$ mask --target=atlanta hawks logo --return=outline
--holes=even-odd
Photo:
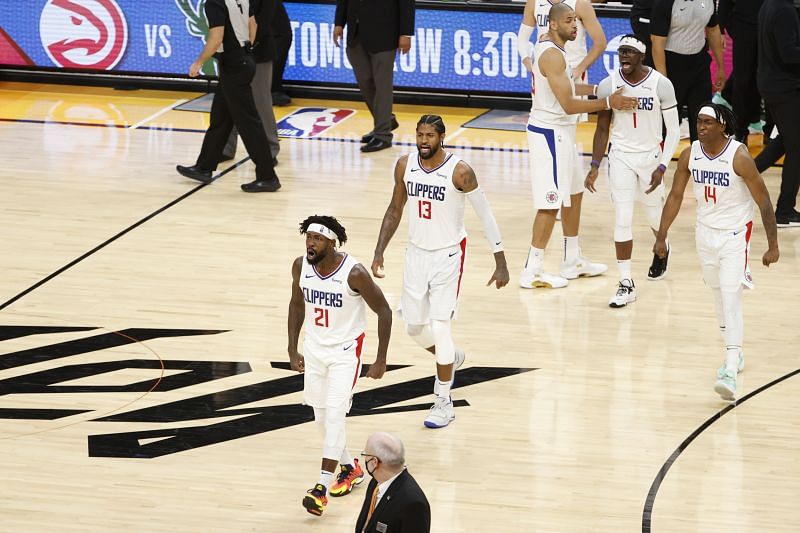
[[[111,70],[123,57],[127,43],[127,24],[122,11],[115,0],[48,0],[42,11],[40,19],[40,36],[43,47],[52,61],[59,67],[103,70]]]

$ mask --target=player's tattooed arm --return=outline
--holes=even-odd
[[[383,254],[399,225],[407,199],[407,194],[403,178],[406,170],[408,155],[400,157],[396,164],[394,172],[394,187],[391,200],[383,218],[371,268],[373,275],[379,278],[383,278]]]
[[[478,187],[478,183],[476,175],[473,169],[468,164],[461,160],[457,165],[453,177],[453,185],[459,190],[465,193],[471,192]]]
[[[296,371],[300,372],[304,372],[304,358],[298,351],[298,344],[300,332],[304,318],[305,308],[303,294],[299,284],[300,275],[303,257],[301,256],[294,261],[292,267],[292,294],[288,311],[288,351],[291,368]]]
[[[359,293],[370,308],[378,316],[378,347],[375,361],[370,367],[366,376],[375,379],[379,379],[385,374],[388,348],[391,333],[392,317],[392,311],[381,290],[375,283],[367,271],[362,265],[358,264],[351,271],[348,278],[348,283],[352,289]]]

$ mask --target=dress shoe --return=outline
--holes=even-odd
[[[188,178],[207,184],[212,182],[212,172],[198,167],[195,165],[188,167],[180,165],[176,165],[176,170],[182,175]]]
[[[376,138],[372,138],[368,143],[361,147],[361,151],[365,153],[376,152],[385,149],[390,148],[393,144],[389,141],[383,141]]]
[[[249,192],[253,193],[258,192],[274,192],[281,188],[280,180],[276,177],[269,180],[256,180],[252,182],[241,185],[241,189],[245,192]]]
[[[370,142],[374,137],[373,133],[370,133],[363,135],[360,142],[365,144]],[[399,124],[397,120],[393,116],[391,126],[391,130],[394,130],[398,128]]]
[[[271,93],[272,97],[273,105],[278,106],[286,106],[292,103],[291,97],[283,91],[276,91]]]

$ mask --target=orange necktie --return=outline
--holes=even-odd
[[[379,490],[377,484],[373,491],[370,503],[368,514],[365,521],[364,526],[364,530],[365,530],[372,516],[375,509],[378,497]]]

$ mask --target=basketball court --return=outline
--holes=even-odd
[[[712,389],[723,355],[711,293],[703,284],[694,245],[694,201],[689,190],[670,236],[673,248],[666,280],[647,282],[653,236],[637,210],[633,266],[639,301],[620,310],[606,306],[617,285],[613,243],[613,213],[604,163],[596,194],[585,194],[580,246],[588,258],[610,265],[607,275],[574,281],[564,290],[522,290],[515,284],[529,247],[532,213],[526,137],[523,132],[461,127],[488,109],[394,106],[400,124],[393,149],[361,155],[358,139],[372,127],[369,111],[359,102],[298,100],[275,112],[279,120],[312,107],[332,112],[317,121],[288,120],[276,170],[284,187],[277,193],[248,195],[238,189],[255,175],[241,142],[236,159],[220,166],[214,183],[202,186],[175,173],[175,164],[194,164],[209,115],[175,109],[201,94],[146,90],[136,91],[6,82],[0,84],[0,144],[6,168],[0,183],[0,266],[0,453],[3,474],[0,531],[255,531],[264,532],[353,531],[366,484],[330,504],[321,518],[306,513],[299,502],[318,476],[321,446],[310,408],[301,405],[302,377],[288,369],[286,321],[293,259],[306,251],[297,224],[311,214],[334,214],[348,230],[346,250],[368,266],[393,184],[392,169],[397,156],[415,150],[414,125],[422,113],[443,115],[449,148],[474,167],[503,233],[512,282],[503,290],[485,287],[494,265],[475,213],[467,208],[468,253],[454,338],[468,356],[455,381],[456,421],[443,430],[428,430],[421,424],[432,402],[433,358],[413,343],[395,316],[387,373],[381,381],[359,380],[348,426],[348,446],[356,455],[374,430],[394,432],[405,441],[408,466],[432,504],[432,532],[727,532],[796,531],[800,470],[798,455],[800,396],[797,314],[800,230],[779,230],[781,260],[768,269],[759,263],[767,243],[757,213],[750,261],[757,289],[744,296],[746,370],[739,376],[739,404],[723,403]],[[406,231],[404,223],[385,254],[386,279],[378,281],[393,308],[399,302]],[[548,249],[546,268],[557,271],[562,242],[558,225]],[[370,312],[364,361],[374,361],[377,338],[375,317]],[[780,183],[780,169],[772,168],[764,175],[774,203]],[[581,151],[590,152],[593,128],[579,128]]]

